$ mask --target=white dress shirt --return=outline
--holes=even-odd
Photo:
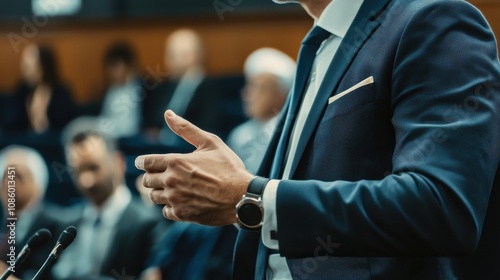
[[[312,67],[306,91],[295,123],[292,131],[288,151],[289,151],[282,179],[286,180],[290,178],[291,167],[295,157],[298,143],[307,118],[322,82],[331,63],[341,43],[360,8],[364,0],[333,0],[325,9],[315,24],[333,34],[323,42],[317,52],[315,60]],[[263,196],[264,215],[262,233],[262,239],[265,246],[271,249],[279,250],[279,245],[277,240],[271,239],[271,231],[279,232],[277,225],[276,202],[277,190],[279,186],[279,180],[271,180],[266,187]],[[274,254],[269,257],[267,272],[267,279],[292,279],[290,272],[285,259],[278,254]]]
[[[97,210],[92,204],[87,204],[83,212],[81,220],[78,225],[79,233],[73,244],[60,257],[60,259],[54,268],[54,273],[57,277],[62,279],[93,276],[99,275],[101,267],[113,241],[116,232],[117,224],[132,198],[130,191],[125,185],[120,185],[114,192],[105,202],[101,208]]]
[[[125,84],[113,86],[109,88],[104,98],[102,112],[100,119],[100,129],[105,133],[118,138],[121,137],[133,136],[139,131],[141,119],[141,101],[143,97],[142,87],[139,79],[132,79]]]

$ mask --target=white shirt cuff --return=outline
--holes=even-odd
[[[270,249],[279,250],[279,244],[277,238],[277,220],[276,205],[277,189],[279,185],[280,180],[272,180],[267,183],[262,198],[263,202],[264,214],[262,230],[262,240],[264,245]],[[274,236],[274,239],[271,237]]]

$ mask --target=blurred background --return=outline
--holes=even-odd
[[[94,204],[92,195],[86,194],[76,170],[79,162],[68,162],[68,146],[75,150],[83,139],[74,136],[85,129],[96,131],[115,142],[119,154],[117,173],[134,198],[142,196],[147,206],[147,195],[141,187],[140,174],[134,167],[134,160],[138,155],[150,153],[188,152],[194,149],[170,133],[163,121],[163,112],[169,107],[202,128],[220,136],[240,155],[249,169],[255,169],[264,152],[290,85],[301,40],[314,22],[298,5],[278,5],[269,0],[190,0],[176,1],[154,0],[0,0],[0,150],[13,144],[32,149],[41,155],[47,168],[47,185],[41,196],[42,203],[60,207],[70,207],[81,203]],[[214,279],[224,279],[229,273],[223,262],[230,262],[232,242],[219,245],[219,237],[230,241],[235,235],[232,228],[214,231],[183,226],[176,238],[162,235],[165,244],[186,242],[193,246],[212,235],[215,248],[225,248],[204,272],[205,276],[214,273]],[[163,267],[163,279],[188,279],[189,265],[181,266],[170,258],[172,253],[186,252],[185,247],[176,248],[151,255],[151,260],[136,269],[136,274],[148,267]],[[500,0],[470,0],[486,16],[496,35],[500,39]],[[24,150],[13,163],[18,164],[31,159]],[[145,274],[142,279],[160,279],[157,269],[149,275]],[[176,270],[167,265],[185,269],[176,276],[165,274]],[[114,146],[105,145],[104,154],[115,154]],[[207,257],[185,256],[185,265],[195,258],[202,259]],[[0,165],[7,157],[0,151]],[[107,189],[105,185],[96,184],[95,188]],[[112,275],[108,268],[101,275]],[[82,222],[82,215],[72,221]],[[192,279],[202,279],[196,274]]]
[[[58,135],[51,137],[52,130],[62,131],[65,124],[76,115],[101,115],[106,94],[112,82],[106,66],[106,56],[112,47],[122,43],[128,45],[134,56],[134,68],[147,91],[156,90],[167,81],[172,73],[167,64],[166,45],[167,37],[177,30],[187,28],[197,33],[202,40],[204,76],[223,79],[213,83],[214,94],[226,96],[225,103],[209,110],[216,112],[222,110],[228,111],[226,115],[211,122],[224,122],[221,128],[212,129],[210,125],[204,127],[225,138],[233,127],[247,119],[243,111],[240,92],[244,85],[243,66],[246,58],[255,50],[262,47],[274,47],[295,58],[298,52],[300,42],[311,26],[312,21],[298,5],[277,5],[268,0],[238,1],[234,0],[208,1],[199,0],[179,1],[149,0],[145,1],[49,0],[38,0],[8,1],[0,0],[0,100],[4,106],[8,104],[5,100],[15,96],[23,80],[22,67],[22,56],[27,46],[34,45],[49,47],[54,56],[60,83],[71,96],[78,112],[67,117],[68,111],[57,117],[68,119],[54,129],[49,129],[26,137],[15,135],[21,131],[20,125],[11,121],[16,109],[11,106],[3,111],[4,126],[0,148],[12,144],[24,144],[39,148],[49,164],[51,183],[48,188],[61,191],[48,193],[46,198],[59,204],[68,204],[71,197],[78,197],[77,193],[62,185],[71,183],[63,169],[59,178],[53,174],[54,169],[67,168],[59,146]],[[139,153],[171,151],[164,145],[155,146],[156,141],[148,141],[147,145],[139,141],[124,141],[125,152],[128,160],[129,182],[137,175],[131,160]],[[164,123],[162,113],[148,117],[157,119],[157,126]],[[65,101],[55,107],[69,106]]]
[[[55,0],[11,1],[1,0],[0,5],[0,57],[1,61],[0,88],[8,90],[14,87],[19,80],[19,64],[21,52],[27,42],[50,44],[57,54],[61,73],[65,81],[72,86],[75,98],[78,102],[86,102],[98,100],[101,96],[99,91],[104,85],[102,61],[106,48],[112,43],[118,40],[131,42],[136,51],[140,69],[147,73],[148,69],[163,69],[164,42],[167,36],[176,29],[184,27],[193,28],[202,35],[206,45],[206,57],[207,75],[224,75],[241,73],[244,60],[254,50],[262,46],[275,47],[294,57],[297,55],[300,41],[312,24],[311,20],[298,5],[276,5],[270,0],[236,0],[206,1],[202,0],[170,1],[153,0],[141,1]],[[37,3],[50,3],[47,7],[61,14],[53,16],[34,18],[33,13]],[[72,9],[57,8],[59,2],[78,6]],[[15,38],[14,48],[8,36],[12,31],[23,38]]]

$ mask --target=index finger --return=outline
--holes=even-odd
[[[135,161],[135,167],[140,170],[142,170],[148,172],[164,172],[167,168],[168,163],[171,157],[171,154],[149,154],[151,155],[146,155],[138,156]]]

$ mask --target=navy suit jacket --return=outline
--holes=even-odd
[[[294,279],[500,279],[500,224],[497,219],[500,215],[500,177],[497,168],[500,156],[500,69],[495,38],[488,24],[478,10],[463,0],[371,0],[364,2],[332,61],[302,132],[291,174],[291,180],[281,181],[277,194],[277,205],[279,253],[286,258]],[[297,80],[295,88],[281,116],[281,120],[258,175],[281,179],[290,132],[297,114],[305,82]],[[237,240],[233,271],[235,279],[264,279],[268,253],[260,240],[260,233],[241,230]],[[348,89],[372,75],[374,83],[359,88],[328,105],[328,98]]]

